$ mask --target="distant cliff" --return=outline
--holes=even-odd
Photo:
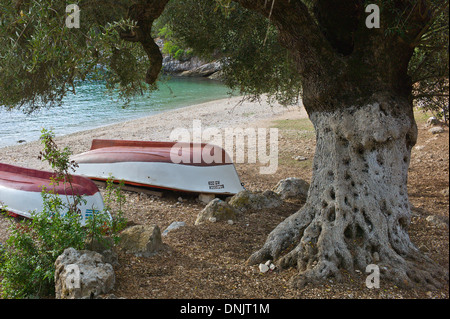
[[[163,68],[162,70],[163,74],[184,77],[206,77],[214,79],[220,79],[220,75],[222,67],[220,61],[204,61],[194,56],[190,58],[182,60],[175,59],[171,55],[163,53]],[[165,42],[161,39],[157,39],[156,42],[162,51]]]

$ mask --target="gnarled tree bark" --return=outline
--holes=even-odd
[[[317,144],[311,185],[306,203],[302,209],[288,218],[270,233],[263,247],[249,258],[248,263],[255,264],[269,259],[278,260],[281,267],[297,266],[299,274],[292,282],[297,286],[326,279],[331,276],[340,279],[342,269],[365,271],[367,265],[375,264],[380,267],[382,279],[389,279],[403,286],[421,285],[428,289],[440,286],[448,279],[448,274],[414,246],[408,235],[411,214],[407,191],[407,177],[412,147],[416,144],[417,132],[411,97],[411,84],[406,70],[414,48],[409,43],[427,22],[427,15],[423,15],[425,2],[410,7],[404,2],[396,2],[397,7],[409,13],[408,31],[403,39],[397,35],[387,36],[384,29],[368,29],[365,25],[364,8],[360,1],[342,0],[316,0],[315,5],[316,23],[308,16],[306,7],[299,1],[277,1],[271,14],[262,1],[239,1],[269,17],[279,29],[282,43],[288,47],[296,58],[299,70],[303,77],[303,103],[315,128]],[[384,20],[388,23],[396,18],[385,13]]]
[[[320,112],[309,114],[316,130],[317,140],[313,177],[307,201],[303,208],[280,224],[269,236],[264,246],[247,260],[251,264],[277,259],[282,268],[296,266],[300,274],[292,280],[294,285],[301,286],[309,282],[316,282],[330,277],[341,278],[340,270],[344,269],[352,272],[356,269],[364,271],[370,263],[380,267],[382,279],[389,279],[403,286],[421,285],[429,289],[441,285],[446,275],[432,260],[421,254],[411,241],[408,235],[410,220],[410,208],[407,192],[407,174],[411,151],[417,136],[416,124],[410,114],[393,114],[388,105],[396,107],[409,102],[379,95],[373,102],[358,108],[352,106],[331,112]]]

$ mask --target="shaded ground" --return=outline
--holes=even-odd
[[[275,298],[449,298],[448,286],[438,291],[429,291],[417,289],[403,290],[381,279],[380,289],[368,289],[365,284],[367,273],[344,274],[345,280],[342,284],[331,281],[319,286],[308,286],[302,290],[291,289],[287,283],[297,270],[291,269],[260,274],[257,266],[245,266],[246,259],[264,243],[269,232],[288,216],[298,210],[304,204],[299,200],[289,200],[279,209],[248,213],[230,225],[226,223],[208,223],[198,226],[193,226],[197,215],[204,206],[195,197],[184,194],[167,193],[161,198],[126,192],[127,202],[125,210],[129,221],[136,224],[157,224],[162,231],[174,221],[185,221],[187,226],[171,232],[163,240],[169,247],[167,251],[151,258],[141,258],[119,253],[120,266],[116,267],[116,288],[113,293],[118,297],[129,298],[171,299],[212,298],[260,299]],[[424,116],[418,118],[419,140],[413,151],[408,185],[411,203],[415,207],[409,233],[415,245],[443,267],[448,269],[449,263],[448,196],[449,140],[448,129],[437,135],[430,134],[425,126]],[[311,166],[315,144],[312,124],[306,119],[279,118],[279,120],[260,124],[279,128],[279,169],[275,175],[259,175],[259,166],[244,164],[236,164],[238,172],[247,189],[252,191],[271,189],[279,180],[289,177],[298,177],[309,181],[311,177]],[[4,229],[8,221],[0,217],[0,243],[7,235]],[[447,225],[426,221],[430,215],[436,216]],[[294,156],[304,156],[308,160],[296,161]]]

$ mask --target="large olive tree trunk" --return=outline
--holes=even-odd
[[[276,260],[283,267],[297,266],[299,273],[293,280],[294,286],[322,280],[332,276],[341,279],[341,270],[365,270],[367,265],[373,264],[379,266],[381,278],[395,281],[398,285],[409,286],[420,285],[430,288],[439,286],[448,279],[448,274],[417,249],[410,240],[408,233],[411,213],[407,192],[407,178],[411,152],[417,138],[417,128],[414,120],[411,93],[411,82],[406,72],[418,37],[429,23],[429,3],[424,1],[410,2],[391,0],[376,2],[383,7],[380,29],[369,29],[365,23],[365,7],[361,0],[315,0],[311,11],[303,1],[275,0],[239,0],[241,4],[270,18],[280,31],[280,42],[292,52],[303,80],[303,102],[316,131],[316,151],[310,189],[305,206],[284,221],[270,233],[263,247],[249,258],[248,263],[255,264],[269,259]],[[402,29],[395,30],[399,20],[403,22]]]
[[[353,272],[356,268],[364,272],[369,263],[380,267],[381,279],[392,280],[404,286],[422,285],[436,287],[445,276],[443,271],[413,245],[408,235],[410,220],[410,208],[407,192],[407,176],[411,150],[417,135],[416,125],[411,114],[393,113],[391,109],[411,109],[400,106],[409,102],[381,96],[362,107],[345,107],[333,112],[317,112],[309,115],[316,129],[317,144],[313,167],[313,175],[307,201],[303,208],[283,222],[270,233],[264,246],[250,257],[248,263],[253,264],[276,258],[282,267],[298,267],[299,275],[292,281],[296,286],[325,279],[329,277],[341,278],[340,270],[344,269]]]

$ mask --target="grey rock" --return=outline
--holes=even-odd
[[[230,205],[226,202],[218,198],[214,199],[199,213],[195,222],[195,225],[199,225],[204,223],[207,221],[227,221],[236,217],[238,212]]]
[[[177,75],[183,72],[189,71],[197,68],[200,67],[206,63],[195,57],[182,61],[174,59],[171,56],[167,55],[163,57],[163,68],[162,72],[166,74],[170,74]]]
[[[265,273],[270,270],[269,266],[268,266],[265,264],[261,264],[263,263],[259,264],[259,269],[261,273]]]
[[[107,294],[113,290],[115,283],[115,275],[112,265],[104,262],[103,256],[97,252],[85,250],[78,251],[73,248],[68,248],[57,259],[55,263],[55,290],[57,299],[76,299],[93,298],[103,294]]]
[[[148,257],[152,256],[165,249],[165,246],[162,241],[160,229],[157,225],[136,225],[125,229],[120,235],[119,248],[127,253],[136,255],[138,257]]]
[[[221,70],[221,63],[217,61],[212,62],[204,64],[196,68],[182,72],[182,73],[178,74],[183,77],[207,77]]]
[[[207,204],[212,201],[215,197],[215,195],[213,194],[206,194],[203,193],[199,194],[198,198],[200,202]]]
[[[299,178],[290,177],[283,180],[280,180],[274,188],[274,192],[279,195],[282,199],[293,198],[299,198],[297,197],[305,198],[307,197],[310,184]]]
[[[278,195],[272,191],[265,191],[262,193],[254,193],[248,190],[244,190],[235,195],[230,199],[229,204],[239,211],[241,212],[245,212],[249,210],[257,210],[273,208],[279,207],[283,202],[279,195]]]
[[[86,240],[86,248],[93,251],[100,253],[104,258],[105,262],[106,262],[114,266],[119,266],[117,253],[115,250],[114,242],[113,238],[109,237],[103,237],[99,239],[95,239],[89,238],[91,239]]]
[[[445,229],[447,226],[448,228],[448,220],[447,222],[443,221],[440,217],[433,215],[429,215],[426,219],[426,221],[438,228]]]
[[[443,128],[439,126],[434,126],[436,127],[432,127],[429,131],[430,133],[435,134],[439,134],[444,132],[444,129]]]
[[[223,80],[224,76],[224,74],[222,70],[218,71],[214,73],[207,77],[212,80],[216,80],[220,81]]]
[[[167,236],[170,231],[175,230],[186,225],[185,222],[173,222],[163,231],[162,236]]]

